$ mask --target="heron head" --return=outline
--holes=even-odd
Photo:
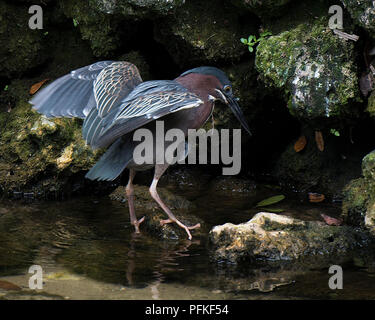
[[[215,67],[203,66],[205,67],[200,67],[189,70],[180,75],[183,76],[189,73],[197,73],[201,74],[215,76],[218,80],[218,84],[214,90],[211,96],[213,100],[218,100],[225,104],[229,107],[241,124],[246,131],[251,135],[250,130],[244,115],[238,103],[239,99],[234,96],[233,92],[232,85],[226,74],[221,70]]]

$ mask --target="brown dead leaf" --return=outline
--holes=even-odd
[[[29,93],[32,95],[36,93],[43,85],[43,84],[49,80],[50,79],[45,79],[31,86]]]
[[[325,196],[323,194],[315,193],[309,193],[308,195],[310,203],[311,202],[316,203],[321,202],[325,200]]]
[[[6,281],[0,280],[0,289],[7,290],[20,290],[22,289],[18,286],[10,282]]]
[[[320,151],[324,151],[324,141],[323,136],[321,131],[315,131],[315,138],[316,144],[317,146]]]
[[[343,223],[342,219],[337,219],[324,214],[321,214],[321,216],[327,225],[339,226]]]
[[[305,147],[307,143],[306,137],[305,136],[301,136],[296,142],[294,145],[294,149],[297,153],[298,152],[302,151]]]

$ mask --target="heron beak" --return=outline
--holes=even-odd
[[[236,117],[239,121],[242,126],[247,132],[250,136],[252,136],[248,124],[240,107],[238,103],[238,99],[235,97],[231,95],[227,94],[225,94],[222,92],[226,99],[225,103],[228,105]]]

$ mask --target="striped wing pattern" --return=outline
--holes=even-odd
[[[93,64],[72,71],[68,74],[56,80],[49,85],[38,92],[29,102],[34,105],[34,109],[48,117],[73,117],[86,118],[92,109],[96,107],[102,116],[129,94],[133,88],[143,81],[142,80],[135,65],[124,61],[100,61]]]
[[[93,110],[85,121],[83,131],[83,135],[86,142],[94,148],[106,147],[118,138],[152,121],[170,113],[176,112],[184,109],[197,107],[204,102],[195,94],[191,92],[176,82],[163,80],[164,81],[151,81],[145,82],[136,87],[122,102],[122,103],[102,118]]]
[[[147,117],[151,117],[160,110],[165,108],[169,108],[171,113],[175,107],[180,109],[184,108],[183,104],[185,104],[192,99],[195,104],[197,96],[194,94],[187,92],[172,91],[170,92],[162,91],[160,92],[154,93],[142,96],[132,101],[128,104],[123,106],[123,107],[117,115],[115,121],[146,115]]]
[[[99,116],[103,117],[109,113],[114,106],[131,92],[136,86],[142,82],[142,80],[137,68],[133,64],[126,62],[115,62],[102,70],[94,83],[94,93]]]
[[[94,81],[100,73],[102,69],[112,64],[114,61],[102,61],[77,69],[66,75],[59,78],[38,92],[30,101],[36,111],[49,117],[72,117],[85,118],[89,112],[95,105],[95,101],[93,91],[93,85]]]

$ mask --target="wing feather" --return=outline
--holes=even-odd
[[[142,82],[138,69],[133,64],[121,62],[115,62],[103,69],[98,76],[94,83],[94,93],[98,111],[98,115],[102,118],[108,114],[112,109],[115,106],[131,92],[136,86]]]
[[[72,71],[68,74],[56,80],[49,85],[38,92],[30,101],[38,112],[44,114],[48,117],[73,117],[86,118],[92,108],[97,107],[102,116],[128,95],[131,90],[142,81],[137,68],[133,64],[123,61],[100,61],[93,64]]]
[[[162,80],[164,81],[153,81],[145,82],[136,87],[122,102],[108,113],[105,117],[101,118],[99,114],[94,114],[94,110],[85,121],[83,127],[83,136],[87,143],[94,148],[99,148],[108,146],[118,138],[154,120],[164,116],[184,109],[197,107],[204,103],[199,97],[174,81]]]

